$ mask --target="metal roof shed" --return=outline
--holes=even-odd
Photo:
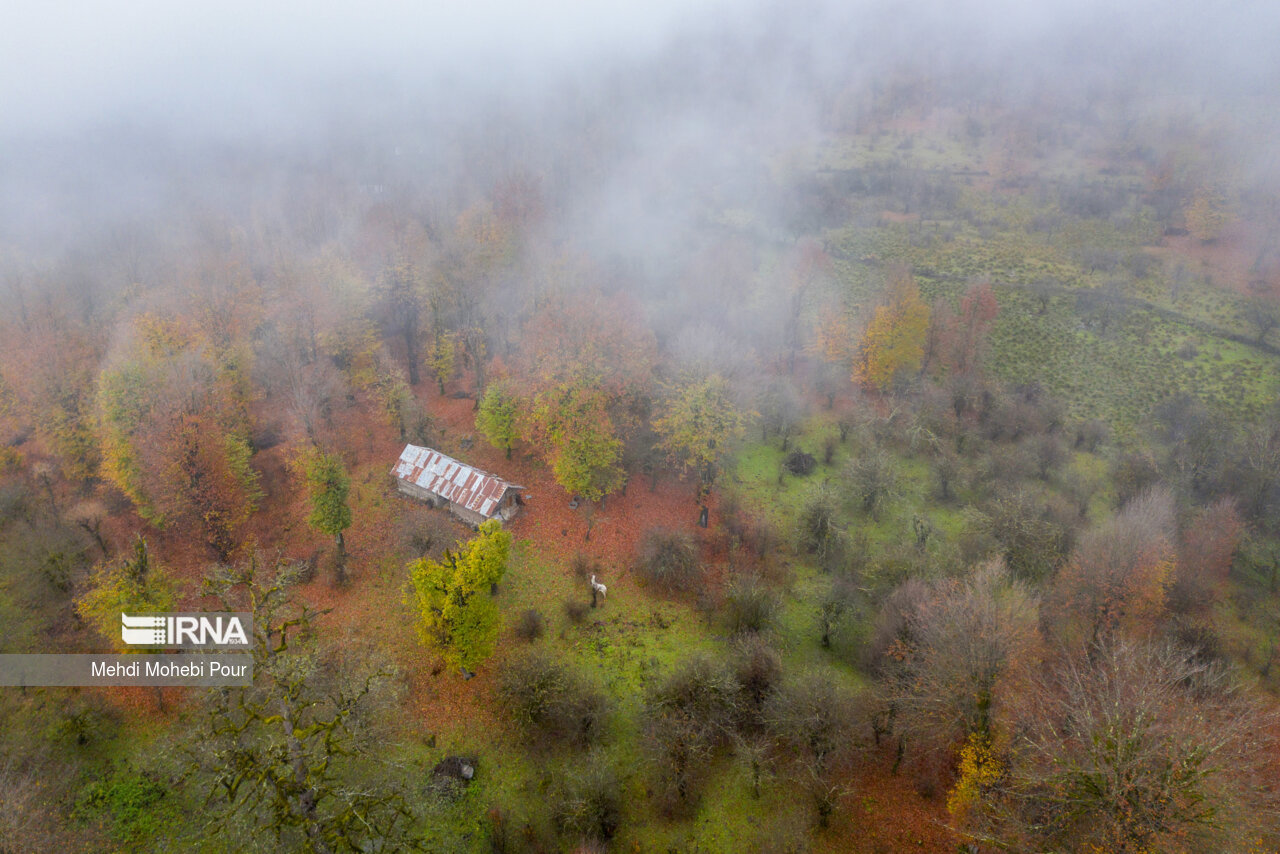
[[[392,472],[399,491],[435,506],[446,506],[457,516],[474,527],[489,519],[509,520],[517,512],[521,502],[519,492],[523,487],[474,468],[433,449],[407,444]]]

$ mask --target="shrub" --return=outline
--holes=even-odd
[[[126,764],[116,767],[106,776],[89,783],[82,792],[72,813],[85,819],[104,814],[112,820],[112,835],[119,841],[140,841],[154,835],[165,826],[167,817],[164,799],[170,789],[152,774],[138,772]]]
[[[737,684],[740,703],[738,725],[739,729],[756,732],[764,727],[763,712],[766,704],[775,692],[782,678],[782,664],[778,655],[759,635],[748,635],[738,640],[732,661],[734,679]]]
[[[821,632],[821,644],[823,648],[839,650],[844,658],[851,660],[865,643],[865,637],[868,624],[866,611],[868,605],[866,596],[850,578],[837,578],[822,598],[819,605],[819,625]]]
[[[647,696],[645,710],[645,750],[654,774],[654,793],[660,807],[669,815],[689,815],[696,807],[706,780],[705,776],[716,750],[728,742],[739,710],[739,686],[724,666],[704,657],[695,657],[684,664],[657,685]]]
[[[571,570],[575,578],[585,582],[592,574],[600,575],[602,571],[599,562],[580,552],[576,553],[571,563]]]
[[[784,462],[785,468],[794,475],[799,476],[806,476],[811,474],[816,466],[816,460],[812,455],[799,450],[790,453],[786,458]]]
[[[528,642],[531,642],[541,637],[545,630],[545,621],[541,612],[535,609],[527,609],[521,613],[515,628],[516,636]]]
[[[588,606],[584,603],[577,600],[569,600],[565,602],[564,607],[566,616],[572,624],[579,625],[584,621],[588,611]]]
[[[778,596],[755,575],[739,575],[730,583],[724,605],[724,614],[727,627],[731,634],[756,633],[762,631],[770,626],[779,607]]]
[[[860,510],[878,521],[881,511],[895,498],[897,487],[897,478],[893,463],[887,454],[878,449],[872,449],[866,453],[854,456],[846,470],[846,480],[851,496]]]
[[[847,791],[842,781],[848,773],[848,764],[858,746],[854,737],[854,726],[858,716],[854,697],[836,687],[826,675],[814,672],[785,685],[770,698],[764,713],[768,726],[784,747],[788,762],[787,775],[795,786],[811,800],[820,826],[825,828],[840,799]]]
[[[847,552],[844,532],[838,526],[838,499],[826,486],[817,489],[804,504],[797,520],[796,534],[799,548],[806,553],[816,556],[820,567],[828,571],[840,568],[846,562]]]
[[[647,583],[665,591],[688,591],[698,586],[702,580],[703,573],[694,539],[687,533],[666,529],[652,529],[643,536],[636,573]]]
[[[563,835],[571,839],[599,842],[607,842],[614,836],[621,822],[622,806],[622,788],[617,774],[600,756],[593,756],[575,773],[568,774],[555,794],[551,812],[556,826]]]
[[[498,695],[504,708],[516,728],[528,742],[550,741],[583,746],[595,743],[601,736],[608,705],[603,694],[565,666],[540,653],[531,653],[506,664],[499,676]]]

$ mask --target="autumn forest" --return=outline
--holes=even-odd
[[[507,57],[490,65],[462,19],[437,21],[436,60],[399,58],[427,24],[409,20],[394,37],[350,31],[355,59],[327,56],[317,23],[279,56],[245,41],[243,75],[218,65],[219,33],[164,75],[64,115],[19,106],[0,143],[0,654],[128,654],[120,614],[252,613],[251,683],[220,687],[0,686],[0,852],[196,851],[427,852],[1280,852],[1280,171],[1274,155],[1280,68],[1257,20],[1182,4],[1163,28],[1097,4],[1016,12],[997,3],[928,4],[908,12],[869,2],[671,12],[660,36],[559,9],[488,46]],[[538,27],[578,33],[569,48]]]

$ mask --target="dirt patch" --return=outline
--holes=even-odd
[[[1210,277],[1215,285],[1246,295],[1249,282],[1258,277],[1258,273],[1252,268],[1263,247],[1263,235],[1257,227],[1247,223],[1237,222],[1226,228],[1220,238],[1210,243],[1205,243],[1190,235],[1164,237],[1161,247],[1152,250],[1153,254],[1172,264],[1183,263],[1192,275]]]

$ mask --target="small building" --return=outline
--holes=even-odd
[[[434,507],[445,506],[456,516],[474,527],[493,517],[505,522],[513,517],[523,503],[520,497],[521,486],[509,483],[495,476],[466,465],[436,450],[409,444],[405,448],[392,472],[400,492],[423,501]]]

